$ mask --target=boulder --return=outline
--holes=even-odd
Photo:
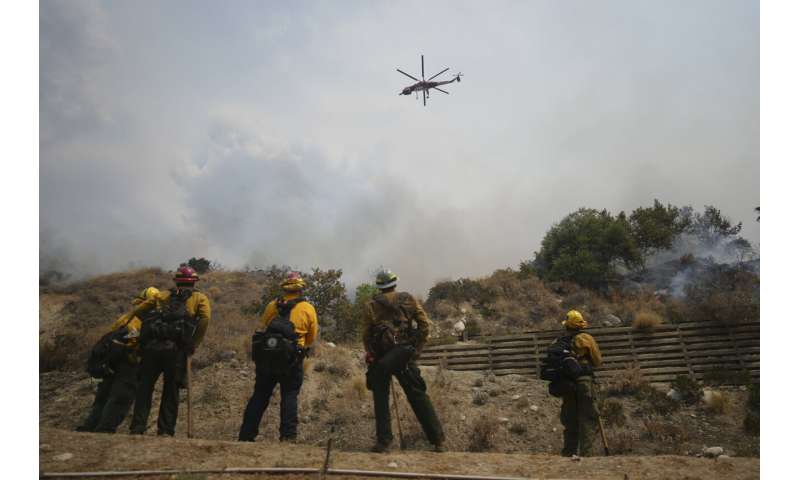
[[[616,327],[622,325],[622,320],[618,317],[612,314],[606,314],[601,323],[605,327]]]
[[[706,457],[712,458],[716,458],[723,454],[724,450],[722,447],[714,446],[716,447],[712,447],[704,448],[703,451],[703,455]]]
[[[53,460],[60,461],[66,461],[71,459],[75,456],[71,453],[62,453],[64,454],[60,454],[53,457]]]

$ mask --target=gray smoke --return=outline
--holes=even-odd
[[[193,2],[116,2],[52,0],[40,6],[40,269],[66,270],[75,277],[146,265],[171,268],[192,256],[205,257],[232,268],[273,264],[343,269],[348,287],[366,281],[380,264],[397,270],[404,288],[423,295],[435,280],[487,274],[531,258],[547,228],[581,206],[630,211],[657,198],[679,205],[713,205],[745,223],[744,237],[759,238],[751,208],[759,204],[758,4],[753,2],[704,1],[681,5],[628,1],[602,3],[518,2],[487,10],[483,2],[435,3],[356,3],[345,9],[326,3],[213,3],[200,8]],[[396,94],[409,80],[393,71],[397,66],[417,75],[420,53],[425,53],[427,74],[447,66],[465,73],[464,81],[450,86],[451,96],[433,92],[428,107]]]

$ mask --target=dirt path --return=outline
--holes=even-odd
[[[577,461],[549,455],[450,452],[442,454],[422,451],[402,452],[398,450],[387,454],[334,451],[331,468],[348,469],[510,476],[537,478],[606,479],[670,479],[702,479],[723,478],[730,480],[759,478],[759,458],[733,458],[723,461],[692,457],[670,456],[628,456],[585,458]],[[321,467],[325,451],[318,447],[267,442],[244,444],[235,442],[142,436],[79,433],[44,427],[40,432],[40,470],[47,473],[156,469],[191,469],[237,467]],[[180,480],[259,478],[253,475],[175,475],[160,477]],[[65,454],[72,454],[69,459],[61,459]],[[398,467],[389,467],[393,461]]]

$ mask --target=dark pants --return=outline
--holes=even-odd
[[[441,444],[444,440],[444,434],[442,428],[430,399],[426,392],[426,384],[417,366],[411,361],[406,369],[394,374],[403,390],[429,442],[435,445]],[[367,371],[367,383],[373,394],[377,442],[386,445],[390,444],[393,438],[391,426],[391,415],[389,405],[391,374],[373,364]]]
[[[298,423],[298,397],[303,381],[303,364],[301,360],[287,375],[276,376],[266,371],[257,370],[254,391],[246,407],[239,435],[239,441],[254,441],[259,432],[259,426],[270,401],[275,386],[279,384],[281,394],[279,435],[281,440],[291,440],[296,438]]]
[[[142,355],[142,361],[140,367],[139,384],[136,394],[136,400],[130,432],[134,434],[143,434],[146,430],[152,403],[152,397],[155,385],[159,377],[163,372],[163,389],[158,418],[157,430],[159,435],[169,435],[174,436],[178,412],[178,387],[176,379],[177,371],[177,362],[183,355],[178,349],[150,350],[144,349]]]
[[[78,429],[82,431],[89,431],[109,433],[114,433],[127,415],[134,400],[136,391],[138,366],[122,361],[116,367],[113,375],[102,380],[98,386],[94,402],[89,415],[83,424]]]
[[[561,389],[563,393],[560,420],[564,428],[563,436],[564,440],[564,446],[561,453],[564,456],[576,455],[591,456],[596,431],[598,427],[597,420],[597,415],[593,399],[594,395],[593,378],[588,376],[584,376],[573,382],[565,382]]]

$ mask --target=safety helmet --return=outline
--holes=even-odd
[[[174,281],[181,284],[185,283],[189,283],[193,284],[199,280],[199,276],[193,268],[186,265],[181,265],[177,270],[174,277]]]
[[[286,277],[281,283],[280,285],[283,290],[289,292],[300,291],[307,287],[305,282],[298,272],[289,272]]]
[[[580,312],[576,310],[570,310],[567,314],[567,318],[562,323],[567,329],[576,330],[587,328],[588,324],[585,320]]]
[[[134,304],[138,304],[144,301],[153,299],[159,294],[159,290],[156,288],[151,286],[146,288],[141,291],[133,301]]]
[[[396,286],[398,278],[390,269],[382,268],[376,275],[375,284],[378,288],[382,290],[390,288]]]

